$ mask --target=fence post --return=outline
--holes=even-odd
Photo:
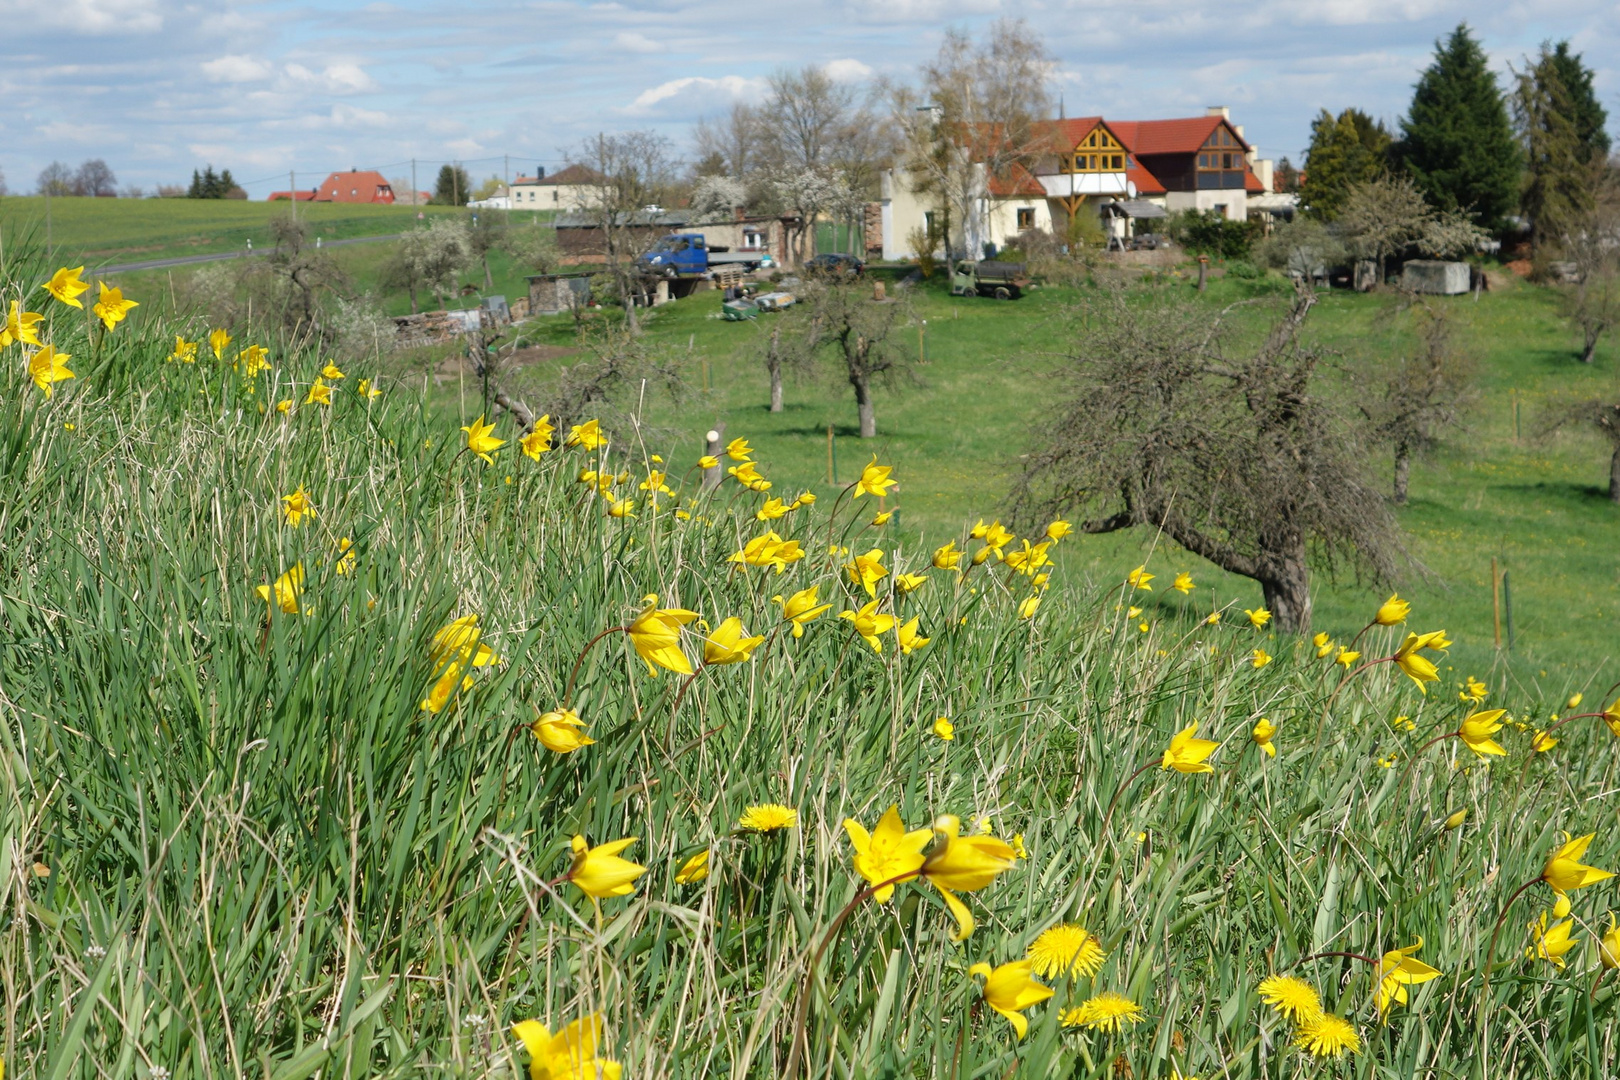
[[[1491,564],[1494,644],[1496,649],[1500,650],[1502,646],[1500,593],[1500,579],[1498,573],[1496,557],[1492,557]]]
[[[1504,570],[1502,574],[1502,584],[1503,602],[1507,635],[1507,647],[1510,652],[1514,649],[1515,638],[1511,596],[1510,576],[1508,571]]]
[[[706,455],[717,458],[722,454],[725,426],[724,422],[720,422],[706,433]],[[708,492],[718,487],[722,481],[722,466],[718,463],[705,469],[702,484],[703,491]]]

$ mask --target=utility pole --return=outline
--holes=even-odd
[[[291,216],[295,223],[297,219],[297,190],[294,170],[289,170],[289,193],[292,205]]]
[[[419,189],[417,184],[416,161],[413,156],[411,160],[411,176],[412,180],[411,205],[418,206],[418,195]]]
[[[456,206],[460,206],[459,193],[459,161],[452,161],[452,204]]]
[[[505,218],[507,227],[510,228],[510,216],[512,200],[510,188],[510,177],[509,154],[503,155],[503,175],[507,201]]]

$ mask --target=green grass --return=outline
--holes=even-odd
[[[1536,438],[1538,409],[1558,395],[1616,393],[1620,354],[1611,343],[1590,367],[1580,364],[1548,290],[1523,286],[1488,294],[1440,301],[1455,318],[1460,345],[1477,359],[1479,400],[1463,428],[1446,433],[1440,454],[1414,466],[1411,503],[1399,513],[1417,566],[1398,585],[1441,619],[1457,640],[1452,676],[1496,674],[1556,694],[1620,678],[1614,624],[1620,613],[1620,510],[1606,500],[1608,446],[1599,436],[1570,432],[1545,443]],[[685,375],[697,394],[677,407],[660,402],[647,411],[652,425],[683,433],[687,455],[697,455],[702,432],[718,419],[762,448],[781,487],[827,493],[827,427],[834,427],[841,480],[874,453],[899,466],[903,535],[938,540],[995,513],[1029,439],[1029,425],[1064,389],[1048,377],[1061,350],[1072,291],[1046,288],[1014,303],[954,298],[932,287],[917,297],[917,314],[928,322],[918,382],[877,393],[878,438],[866,446],[856,436],[853,395],[833,374],[787,388],[785,411],[771,415],[762,352],[770,320],[739,324],[713,320],[719,298],[707,293],[660,310],[650,322],[649,337],[678,354],[693,344]],[[1148,610],[1165,618],[1190,605],[1207,612],[1211,595],[1259,605],[1259,586],[1223,573],[1143,529],[1113,536],[1076,538],[1068,547],[1067,566],[1101,585],[1145,559],[1162,576],[1187,568],[1208,592],[1153,597]],[[1346,369],[1413,345],[1411,321],[1394,296],[1327,293],[1310,316],[1308,336]],[[1352,634],[1382,595],[1373,587],[1318,577],[1313,585],[1317,629]],[[1495,650],[1490,579],[1491,557],[1509,574],[1515,637],[1513,653]],[[560,318],[528,335],[555,344],[569,344],[573,328]],[[1211,286],[1211,307],[1245,297],[1243,284],[1225,279]],[[917,326],[900,332],[915,354]],[[1514,437],[1513,400],[1520,402],[1519,437]]]
[[[50,200],[50,241],[60,258],[81,260],[89,267],[182,256],[244,250],[248,239],[260,250],[272,245],[269,221],[289,213],[290,203],[235,200],[54,198]],[[454,208],[304,203],[297,207],[297,215],[311,223],[313,232],[328,240],[396,233],[411,228],[418,214],[463,213]],[[0,226],[9,238],[31,228],[43,243],[46,237],[46,199],[34,196],[0,198]]]
[[[1599,1080],[1620,1052],[1614,977],[1597,987],[1589,935],[1617,904],[1617,878],[1571,894],[1580,943],[1563,971],[1524,955],[1527,922],[1553,903],[1539,884],[1511,907],[1493,951],[1492,929],[1514,889],[1538,876],[1560,830],[1598,833],[1585,862],[1620,867],[1614,803],[1620,743],[1591,718],[1568,726],[1552,753],[1534,756],[1518,724],[1563,709],[1562,692],[1498,683],[1492,695],[1515,719],[1489,768],[1453,739],[1421,748],[1466,711],[1444,683],[1426,695],[1384,665],[1343,686],[1308,646],[1231,619],[1215,628],[1158,617],[1143,634],[1115,610],[1129,557],[1094,572],[1105,554],[1072,538],[1037,613],[1019,617],[1031,583],[992,561],[960,580],[938,571],[914,594],[876,598],[931,639],[905,656],[891,633],[874,653],[839,615],[868,601],[825,553],[826,536],[856,536],[872,500],[829,497],[779,523],[810,552],[780,575],[727,561],[757,525],[758,496],[734,485],[617,520],[575,478],[603,457],[559,448],[532,462],[508,443],[490,468],[466,453],[454,417],[394,382],[373,402],[342,384],[331,406],[265,407],[304,388],[330,357],[270,340],[274,368],[250,381],[225,364],[167,362],[175,324],[156,305],[105,337],[33,288],[44,262],[16,251],[0,295],[47,312],[46,338],[75,359],[49,400],[26,378],[17,345],[0,358],[0,964],[8,1077],[518,1076],[528,1064],[508,1025],[603,1015],[602,1051],[635,1077],[780,1077],[800,1035],[813,1079],[1212,1076]],[[903,881],[889,905],[857,901],[845,818],[871,825],[890,804],[912,828],[949,813],[1018,841],[1029,856],[958,887],[979,926],[964,943],[934,886]],[[983,1002],[970,965],[1012,961],[1057,920],[1081,922],[1108,953],[1094,976],[1057,978],[1021,1041]],[[745,662],[651,679],[621,633],[587,643],[640,612],[649,593],[698,612],[681,645],[691,658],[727,616],[770,638]],[[1284,970],[1305,980],[1360,1034],[1362,1053],[1333,1063],[1309,1060],[1255,991],[1263,976]],[[648,868],[629,894],[591,904],[567,878],[570,837],[638,840],[625,854]],[[1420,958],[1441,971],[1380,1025],[1368,966],[1321,951],[1379,954],[1423,940]],[[436,631],[470,614],[493,653],[441,712],[422,707],[434,684],[461,685],[433,654]],[[1130,995],[1144,1019],[1117,1035],[1061,1029],[1061,1011],[1101,991]],[[521,726],[563,703],[577,708],[594,743],[565,756],[546,751]],[[879,449],[925,520],[959,521],[958,509],[928,509],[928,462],[893,437]],[[1204,775],[1153,769],[1173,733],[1193,724],[1221,745]],[[738,422],[784,490],[801,469],[791,430]],[[769,597],[813,586],[833,608],[793,639]],[[918,394],[886,401],[879,420],[948,443],[948,416],[928,423]],[[973,431],[958,445],[983,470],[1006,468],[1017,440]],[[798,825],[762,836],[736,827],[747,806],[787,804]],[[255,595],[294,565],[307,573],[295,614]],[[703,327],[698,305],[659,315],[654,332],[681,340]],[[304,488],[318,515],[293,528],[281,514],[282,498]],[[1262,715],[1279,725],[1277,758],[1263,758],[1248,733]],[[1032,408],[1016,368],[982,386]],[[654,435],[645,449],[684,462],[692,437]],[[1453,625],[1451,604],[1423,598],[1412,623]],[[713,873],[683,886],[675,869],[707,847]],[[908,544],[885,558],[893,570],[927,570],[927,555]],[[1209,577],[1198,595],[1231,610],[1246,598]],[[622,437],[613,466],[646,471],[643,448]],[[932,374],[961,360],[944,330]],[[1365,638],[1368,656],[1386,655],[1397,629]],[[952,742],[932,734],[937,716],[955,720]]]

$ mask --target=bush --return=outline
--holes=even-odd
[[[1226,259],[1247,259],[1253,244],[1264,232],[1258,221],[1231,221],[1221,211],[1212,210],[1204,211],[1188,210],[1172,215],[1167,222],[1165,230],[1173,239],[1191,254],[1199,254]]]

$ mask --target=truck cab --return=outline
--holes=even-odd
[[[656,246],[638,258],[638,263],[649,272],[666,277],[701,275],[709,270],[708,248],[705,237],[698,233],[669,234],[660,239]]]

